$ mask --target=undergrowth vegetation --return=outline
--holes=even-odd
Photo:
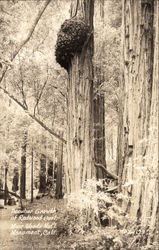
[[[148,242],[149,228],[141,227],[140,223],[137,224],[126,212],[122,210],[121,204],[121,200],[126,198],[121,194],[110,193],[106,190],[109,190],[108,185],[102,180],[98,181],[91,179],[93,180],[87,180],[82,189],[77,193],[73,193],[63,198],[67,200],[67,205],[62,217],[58,218],[57,227],[57,235],[60,236],[81,235],[90,235],[88,234],[96,235],[96,249],[121,249],[125,250],[148,249],[157,249],[155,243],[157,247],[157,241],[152,245]],[[78,244],[78,248],[74,249],[80,249]],[[86,249],[88,248],[80,248],[82,249]]]

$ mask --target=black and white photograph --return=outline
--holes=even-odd
[[[159,250],[159,84],[159,0],[0,0],[0,250]]]

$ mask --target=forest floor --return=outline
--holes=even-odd
[[[19,210],[18,206],[5,206],[5,208],[0,210],[0,249],[3,250],[69,250],[125,250],[129,249],[134,250],[141,249],[139,248],[128,248],[121,242],[121,238],[119,236],[119,232],[116,228],[108,227],[102,227],[95,231],[89,231],[85,234],[79,233],[80,234],[74,233],[70,234],[66,233],[65,226],[65,217],[66,203],[64,199],[60,200],[52,199],[48,197],[44,197],[36,201],[35,199],[33,203],[27,202],[25,206],[27,213],[19,214],[14,221],[12,217],[18,214],[12,212]],[[32,230],[30,225],[27,229],[28,220],[18,220],[20,215],[24,218],[29,215],[30,210],[32,215],[40,216],[39,211],[48,212],[43,214],[42,221],[40,218],[40,225],[44,225],[46,221],[50,224],[53,220],[57,222],[53,225],[54,230],[51,231],[49,228],[45,229],[38,228],[41,234],[35,235],[28,234],[20,235],[12,232],[18,232],[18,230],[22,232],[29,230]],[[51,221],[46,220],[50,215]],[[33,223],[34,219],[28,222]],[[25,225],[25,229],[21,226]],[[49,210],[51,212],[49,215]]]
[[[24,231],[24,229],[21,229],[21,225],[29,222],[27,221],[22,221],[13,220],[13,211],[18,209],[18,205],[14,206],[5,206],[5,208],[0,210],[0,245],[1,250],[38,250],[36,249],[43,250],[69,250],[73,249],[82,250],[96,250],[111,249],[106,247],[106,244],[104,248],[104,236],[107,235],[107,239],[111,238],[111,234],[110,230],[103,230],[103,232],[99,234],[95,234],[91,232],[87,233],[86,235],[80,234],[65,235],[63,231],[63,223],[64,222],[60,221],[57,226],[58,227],[57,234],[53,235],[33,235],[29,234],[20,235],[12,234],[13,230],[19,230]],[[43,197],[42,199],[36,200],[32,203],[28,202],[26,205],[27,211],[32,210],[32,214],[36,211],[43,211],[51,209],[55,209],[58,214],[58,219],[63,217],[63,214],[65,210],[66,205],[64,200],[60,200],[52,199],[47,197]],[[49,230],[45,230],[45,234],[50,231]],[[44,214],[43,218],[49,215]],[[16,229],[13,227],[16,223]],[[44,223],[43,219],[40,223]]]

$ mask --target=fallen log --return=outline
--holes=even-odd
[[[21,197],[17,194],[13,192],[7,190],[7,193],[11,194],[11,195],[16,197],[16,198],[20,199],[21,209],[22,211],[24,208]],[[6,190],[0,189],[0,191],[4,192]]]
[[[115,187],[110,188],[106,190],[106,192],[111,193],[118,191],[119,186],[115,186]]]
[[[15,197],[20,199],[20,196],[17,194],[13,192],[7,190],[7,193],[11,194],[12,196],[16,196]],[[1,189],[0,190],[0,191],[5,192],[5,190]]]
[[[107,176],[112,179],[117,180],[118,180],[118,176],[114,174],[109,172],[102,164],[96,163],[95,164],[94,163],[95,167],[103,168],[101,169],[104,170]]]

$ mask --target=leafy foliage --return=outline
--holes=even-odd
[[[149,227],[145,227],[141,226],[140,222],[137,222],[126,213],[122,209],[120,200],[125,198],[122,193],[111,195],[106,191],[107,186],[103,185],[102,181],[88,180],[85,184],[82,190],[77,193],[71,194],[66,197],[68,202],[66,208],[58,218],[57,227],[56,231],[58,236],[69,236],[76,237],[76,235],[86,235],[90,233],[90,231],[94,238],[96,234],[95,242],[93,242],[93,246],[100,249],[111,249],[122,250],[126,249],[128,250],[137,249],[135,250],[144,249],[157,249],[157,242],[155,241],[148,244],[148,236],[150,232]],[[89,211],[94,219],[94,224],[92,224],[93,219],[89,221],[87,218],[91,218],[88,215]],[[80,249],[80,244],[74,247],[76,249]],[[98,189],[101,191],[96,192],[94,191]],[[88,249],[94,249],[89,247],[88,247]]]

